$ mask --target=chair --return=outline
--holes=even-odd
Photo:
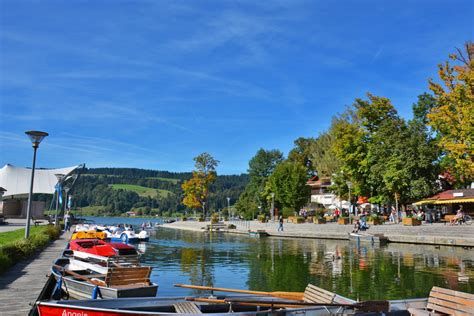
[[[474,294],[470,294],[438,287],[433,287],[430,292],[427,305],[425,309],[421,309],[409,308],[408,310],[411,315],[438,315],[442,314],[455,315],[474,315]]]

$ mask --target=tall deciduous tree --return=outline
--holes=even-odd
[[[306,168],[308,176],[312,176],[316,171],[314,167],[312,156],[313,146],[314,148],[316,139],[312,138],[308,138],[300,137],[294,141],[295,147],[289,152],[288,156],[288,160],[300,164]]]
[[[195,169],[192,178],[181,185],[184,192],[183,204],[190,208],[198,208],[203,207],[204,212],[204,204],[207,200],[209,189],[209,185],[215,181],[217,175],[215,171],[219,161],[215,159],[208,153],[203,153],[194,158],[195,164]]]
[[[421,198],[434,192],[437,172],[437,162],[438,152],[433,145],[433,139],[423,122],[425,110],[431,106],[430,99],[425,95],[420,97],[418,103],[414,106],[415,118],[408,123],[397,115],[396,111],[388,99],[375,96],[369,94],[369,100],[356,100],[354,107],[345,114],[334,121],[334,128],[336,139],[334,143],[334,151],[342,163],[342,174],[354,184],[354,194],[359,195],[370,196],[372,202],[376,203],[393,201],[397,202],[406,202]],[[345,194],[346,190],[344,178],[336,183],[335,192]]]
[[[439,145],[445,154],[443,162],[451,174],[455,175],[459,186],[468,186],[474,179],[474,67],[474,45],[471,41],[465,44],[465,51],[458,49],[457,53],[450,55],[450,59],[456,65],[451,65],[449,61],[439,65],[439,77],[443,83],[437,83],[430,79],[429,86],[435,95],[437,105],[430,110],[428,116],[428,123],[437,133],[439,137]]]
[[[267,197],[264,189],[269,176],[271,175],[278,164],[283,161],[283,155],[281,151],[277,150],[268,150],[260,149],[256,154],[249,162],[249,168],[248,170],[250,178],[249,184],[247,185],[243,194],[239,198],[236,204],[236,208],[239,214],[246,214],[247,218],[251,214],[257,214],[260,210],[264,210],[268,207]]]
[[[272,175],[268,179],[266,191],[273,192],[275,195],[275,200],[283,209],[284,215],[291,215],[301,207],[307,203],[308,201],[310,190],[306,184],[307,180],[307,171],[305,167],[300,164],[289,161],[285,161],[277,166],[276,167]]]
[[[333,174],[339,171],[341,167],[341,163],[337,157],[333,149],[335,138],[334,131],[332,127],[328,131],[320,134],[315,140],[312,144],[310,151],[310,158],[312,165],[314,169],[320,177],[332,177]],[[334,121],[333,124],[334,127]]]

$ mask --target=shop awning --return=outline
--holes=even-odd
[[[436,201],[434,200],[423,200],[413,203],[413,205],[422,205],[431,204],[435,204]]]
[[[455,204],[468,203],[474,203],[474,198],[465,198],[463,199],[458,199],[442,200],[438,200],[433,203],[432,201],[432,203],[437,205],[442,204],[452,204],[457,203]]]

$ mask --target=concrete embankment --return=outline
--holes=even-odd
[[[424,224],[420,226],[404,226],[401,224],[388,224],[372,226],[367,232],[373,234],[384,234],[390,242],[400,243],[421,244],[442,245],[451,246],[474,247],[474,225],[451,226],[441,223],[435,223],[433,224]],[[343,240],[348,240],[348,235],[352,230],[352,225],[339,225],[335,223],[319,224],[314,224],[308,223],[300,224],[284,223],[284,231],[280,233],[277,229],[277,223],[261,223],[254,221],[238,221],[233,223],[237,229],[226,229],[224,232],[240,234],[246,234],[250,231],[264,230],[268,235],[277,237],[292,238],[336,239]],[[163,225],[163,227],[204,232],[209,222],[181,221]],[[231,224],[231,222],[226,222],[226,224]]]
[[[54,259],[60,256],[71,236],[71,232],[66,232],[61,235],[61,237],[53,242],[47,247],[33,256],[29,258],[19,262],[3,275],[0,277],[0,315],[4,316],[23,315],[27,315],[32,306],[30,304],[36,300],[44,286],[47,280],[46,276],[50,271]]]

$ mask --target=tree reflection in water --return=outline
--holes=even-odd
[[[159,295],[191,295],[199,292],[172,287],[172,283],[181,283],[269,291],[303,291],[307,284],[311,283],[342,295],[361,300],[372,299],[395,299],[421,297],[426,297],[433,285],[474,293],[474,259],[471,251],[457,247],[438,247],[422,245],[390,244],[382,248],[344,241],[301,239],[259,238],[218,233],[207,234],[195,232],[173,230],[160,228],[152,237],[142,258],[143,263],[154,266],[152,279],[160,285]]]

